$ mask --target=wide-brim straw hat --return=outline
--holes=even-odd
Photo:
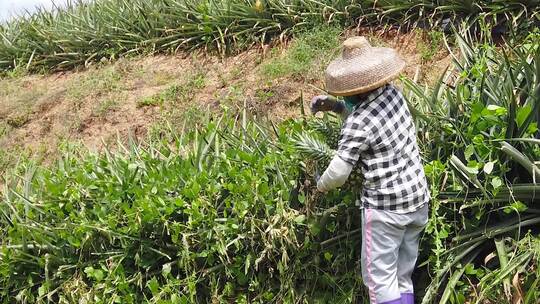
[[[350,96],[371,91],[388,83],[397,77],[404,68],[405,64],[404,60],[400,58],[396,51],[390,48],[380,47],[372,47],[365,37],[358,36],[347,39],[343,44],[343,48],[341,56],[330,63],[326,70],[326,88],[329,93],[336,96]]]

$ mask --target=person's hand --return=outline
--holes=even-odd
[[[314,174],[313,178],[314,178],[315,185],[317,185],[319,180],[321,176],[319,172],[318,168],[316,168]]]
[[[329,96],[325,95],[320,95],[313,97],[310,104],[310,108],[313,115],[314,114],[318,112],[331,111],[334,109],[336,101]]]
[[[321,191],[321,189],[320,189],[318,184],[321,177],[320,173],[317,167],[316,170],[315,170],[313,178],[314,178],[315,186],[317,190],[318,191],[322,193],[326,193],[326,191]]]

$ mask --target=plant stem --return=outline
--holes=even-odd
[[[505,268],[508,264],[508,259],[504,243],[504,239],[498,239],[494,240],[495,245],[500,264],[500,269]],[[509,300],[511,296],[511,286],[510,279],[507,277],[503,279],[504,292],[507,298],[507,300]]]

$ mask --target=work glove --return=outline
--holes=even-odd
[[[321,112],[332,111],[339,114],[343,111],[344,106],[342,102],[339,101],[335,98],[331,96],[325,95],[319,95],[312,98],[310,105],[310,107],[312,114],[316,114],[317,112]]]
[[[325,193],[327,191],[321,191],[319,188],[319,182],[321,178],[321,175],[319,171],[319,168],[316,168],[314,173],[314,177],[313,177],[315,184],[315,186],[319,192]]]
[[[314,114],[322,111],[324,112],[333,110],[336,101],[331,99],[330,96],[324,95],[319,95],[312,98],[310,105],[311,112]]]
[[[313,177],[315,185],[317,185],[319,181],[321,176],[318,168],[315,168],[314,176]]]

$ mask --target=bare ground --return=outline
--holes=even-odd
[[[142,138],[165,121],[177,122],[190,119],[196,122],[200,113],[219,112],[226,108],[238,109],[245,104],[254,114],[267,116],[278,121],[300,115],[299,96],[303,93],[305,109],[311,96],[322,92],[316,88],[323,88],[322,77],[312,79],[295,76],[272,79],[265,78],[260,72],[259,67],[269,56],[265,49],[251,49],[239,55],[222,59],[202,54],[182,54],[175,56],[159,56],[120,60],[114,64],[91,67],[83,71],[0,79],[0,168],[4,157],[4,165],[21,154],[38,156],[45,161],[54,158],[61,142],[80,142],[92,150],[100,150],[107,142],[114,142],[118,137],[125,138],[130,134],[136,138]],[[406,75],[431,84],[452,61],[443,47],[426,60],[423,34],[415,33],[400,34],[390,31],[372,31],[368,29],[356,29],[346,32],[344,36],[359,34],[368,35],[374,44],[395,47],[407,62]],[[286,51],[287,46],[280,46],[281,51]]]

